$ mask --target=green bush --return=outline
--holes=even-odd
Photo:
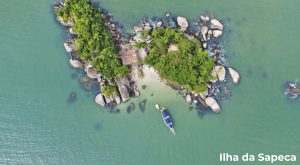
[[[173,83],[178,85],[187,87],[189,90],[193,90],[197,92],[204,92],[207,88],[206,84],[211,78],[211,72],[213,68],[214,64],[214,60],[208,56],[208,52],[201,49],[201,44],[199,40],[195,39],[190,40],[186,38],[183,32],[176,29],[164,28],[159,29],[155,29],[151,34],[152,38],[152,42],[148,44],[149,50],[149,55],[146,57],[145,62],[147,64],[154,67],[159,73],[161,77]],[[169,44],[175,44],[179,50],[177,51],[168,52]]]
[[[103,95],[107,97],[108,96],[112,96],[112,95],[117,93],[117,87],[115,83],[111,84],[105,84],[102,89],[102,91]]]

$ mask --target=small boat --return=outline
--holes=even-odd
[[[155,106],[157,110],[160,110],[161,114],[165,124],[166,124],[174,135],[175,135],[175,131],[172,120],[169,113],[166,108],[157,104]]]

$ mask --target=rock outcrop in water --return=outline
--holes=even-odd
[[[230,74],[232,78],[233,83],[238,84],[240,77],[239,73],[235,70],[231,68],[228,68]]]
[[[95,102],[100,105],[105,107],[107,106],[111,107],[111,105],[118,104],[122,102],[126,102],[132,97],[136,97],[140,94],[137,90],[132,87],[132,81],[127,77],[120,77],[115,80],[108,79],[94,69],[93,63],[85,60],[81,60],[77,55],[77,48],[75,40],[80,34],[75,31],[73,27],[75,23],[72,18],[66,21],[60,16],[55,17],[59,23],[66,28],[69,33],[71,38],[64,43],[64,47],[67,53],[71,54],[70,55],[69,64],[74,68],[83,68],[86,74],[80,78],[80,82],[87,91],[91,91],[95,82],[99,83],[100,89],[104,89],[102,87],[103,82],[107,82],[109,85],[113,86],[113,84],[117,84],[116,88],[116,92],[109,96],[105,96],[102,90],[95,98]],[[124,46],[128,45],[128,41],[121,32],[121,28],[120,28],[118,23],[113,21],[113,19],[109,13],[102,9],[101,10],[102,16],[104,19],[104,25],[108,27],[110,33],[113,40],[118,47],[122,48]],[[58,2],[53,5],[53,7],[56,12],[65,6],[67,4],[64,2]],[[98,52],[94,52],[92,56],[99,56]],[[157,26],[162,26],[162,22],[157,24]],[[134,91],[133,95],[130,91]],[[151,25],[145,25],[150,26]]]
[[[194,20],[191,26],[187,18],[181,16],[173,17],[170,12],[165,14],[165,18],[159,19],[146,18],[133,28],[134,33],[128,37],[122,34],[118,23],[113,21],[111,15],[104,11],[102,15],[105,21],[105,26],[107,26],[114,41],[118,47],[120,52],[130,52],[128,53],[118,53],[128,64],[132,65],[132,68],[142,68],[139,60],[145,60],[149,52],[147,48],[142,45],[140,47],[136,47],[137,44],[143,42],[147,44],[151,43],[152,39],[150,35],[145,35],[144,31],[148,31],[150,32],[158,28],[178,28],[185,32],[185,37],[191,40],[196,39],[200,41],[202,48],[208,51],[210,56],[216,62],[211,74],[212,79],[208,82],[206,91],[199,93],[189,90],[185,87],[171,86],[175,89],[180,90],[188,103],[202,104],[206,107],[210,107],[213,111],[217,113],[221,112],[221,108],[217,102],[220,91],[224,88],[227,94],[231,92],[226,85],[226,69],[232,78],[233,83],[237,84],[239,82],[240,76],[238,72],[226,65],[224,54],[219,39],[223,34],[224,26],[217,18],[205,15],[201,16],[198,20]],[[81,78],[80,80],[86,90],[91,90],[92,85],[95,81],[99,83],[101,91],[95,98],[96,103],[102,106],[109,106],[123,102],[127,102],[131,97],[135,97],[141,95],[133,84],[134,80],[132,75],[119,77],[114,80],[108,79],[98,72],[93,68],[92,62],[84,62],[77,57],[77,47],[73,39],[81,35],[74,31],[74,21],[71,19],[65,22],[62,17],[57,16],[57,20],[61,25],[66,27],[72,38],[64,43],[64,47],[71,57],[69,61],[71,66],[75,68],[84,68],[86,75]],[[111,95],[105,96],[102,90],[104,90],[104,83],[112,87],[116,84],[116,91]],[[175,52],[179,51],[179,47],[175,44],[171,44],[168,49],[169,52]],[[61,2],[54,5],[54,9],[58,10],[66,5]],[[93,56],[97,56],[100,54],[94,51]],[[130,112],[133,108],[132,104],[128,109]],[[142,75],[141,69],[138,73]],[[163,81],[169,84],[173,84],[165,81]]]
[[[205,16],[201,16],[198,20],[190,21],[194,23],[190,26],[186,18],[180,16],[174,17],[168,12],[165,17],[166,18],[161,19],[157,18],[153,19],[151,18],[147,18],[143,19],[139,25],[134,26],[134,32],[131,38],[131,43],[134,47],[135,43],[144,42],[148,43],[151,42],[151,36],[142,37],[143,31],[155,30],[159,26],[152,26],[159,22],[160,25],[162,21],[162,28],[178,28],[185,31],[185,36],[190,39],[197,39],[201,41],[203,49],[208,50],[211,57],[215,60],[215,64],[214,68],[211,73],[212,79],[208,82],[206,91],[201,93],[197,93],[193,91],[190,91],[184,87],[179,87],[179,89],[188,103],[202,104],[206,107],[210,107],[213,111],[217,113],[221,112],[221,109],[217,101],[219,95],[231,96],[231,92],[227,86],[226,75],[228,72],[232,78],[233,83],[238,84],[240,77],[239,73],[226,65],[226,63],[223,49],[219,39],[223,34],[224,26],[219,20],[213,17]],[[168,52],[175,52],[179,51],[178,45],[172,44],[168,48]],[[146,57],[148,52],[143,51],[143,60]],[[145,50],[145,47],[140,47],[138,51]],[[174,89],[178,89],[178,87],[173,86]],[[167,82],[168,86],[171,84]],[[219,94],[223,91],[223,94]]]
[[[299,84],[296,82],[286,82],[285,90],[284,94],[290,99],[297,99],[300,95],[300,84]]]

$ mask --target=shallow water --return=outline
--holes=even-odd
[[[117,114],[111,114],[94,103],[94,96],[80,87],[74,70],[69,67],[66,54],[62,44],[66,37],[65,32],[55,21],[50,6],[55,0],[23,1],[12,0],[8,1],[0,1],[0,112],[0,164],[129,164],[190,164],[201,164],[214,165],[219,163],[219,153],[226,152],[238,154],[248,153],[293,154],[300,156],[300,134],[299,130],[300,100],[290,101],[283,96],[282,86],[286,80],[300,79],[299,64],[300,58],[299,41],[300,35],[297,31],[300,23],[297,19],[300,15],[299,11],[300,1],[294,0],[283,1],[275,0],[259,0],[247,1],[227,0],[225,4],[217,0],[191,0],[187,1],[177,0],[99,0],[100,4],[111,12],[124,26],[127,32],[140,19],[146,16],[161,16],[167,11],[190,18],[197,18],[202,12],[207,11],[226,21],[226,27],[230,32],[224,38],[228,63],[239,71],[242,76],[241,83],[237,86],[231,85],[233,97],[222,103],[223,112],[218,115],[212,113],[198,114],[196,110],[189,111],[189,105],[174,91],[158,82],[148,83],[146,89],[139,98],[130,100],[127,105],[120,106],[121,112]],[[158,112],[152,109],[158,101],[169,108],[175,122],[176,136],[172,135],[164,125]],[[147,110],[143,113],[138,108],[138,103],[147,97]],[[135,102],[137,109],[129,114],[125,111],[130,102]],[[67,102],[71,92],[77,93],[77,100],[73,103]],[[296,163],[279,163],[281,164],[300,164]],[[266,164],[257,161],[255,164]]]

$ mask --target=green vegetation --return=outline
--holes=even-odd
[[[115,83],[111,84],[105,84],[102,89],[102,92],[104,96],[110,96],[117,93],[117,87]]]
[[[154,67],[159,73],[161,77],[165,79],[174,84],[187,87],[189,90],[193,90],[197,92],[204,92],[207,88],[206,83],[212,78],[211,74],[214,64],[214,60],[208,56],[208,52],[201,49],[201,44],[199,40],[195,39],[188,40],[182,31],[176,29],[166,28],[160,28],[156,29],[150,34],[152,38],[152,42],[147,45],[149,49],[149,55],[146,57],[145,62],[147,64]],[[171,44],[173,44],[178,47],[178,51],[168,51],[168,49]]]
[[[89,0],[66,0],[63,8],[56,10],[57,15],[63,18],[64,22],[72,21],[74,24],[73,31],[80,35],[75,39],[75,43],[77,48],[77,53],[80,58],[84,61],[92,61],[94,68],[107,78],[112,79],[116,78],[118,76],[123,76],[128,74],[129,70],[128,66],[123,66],[120,59],[116,46],[111,37],[110,31],[107,26],[104,25],[105,21],[103,17],[103,13],[101,11],[90,4]]]

